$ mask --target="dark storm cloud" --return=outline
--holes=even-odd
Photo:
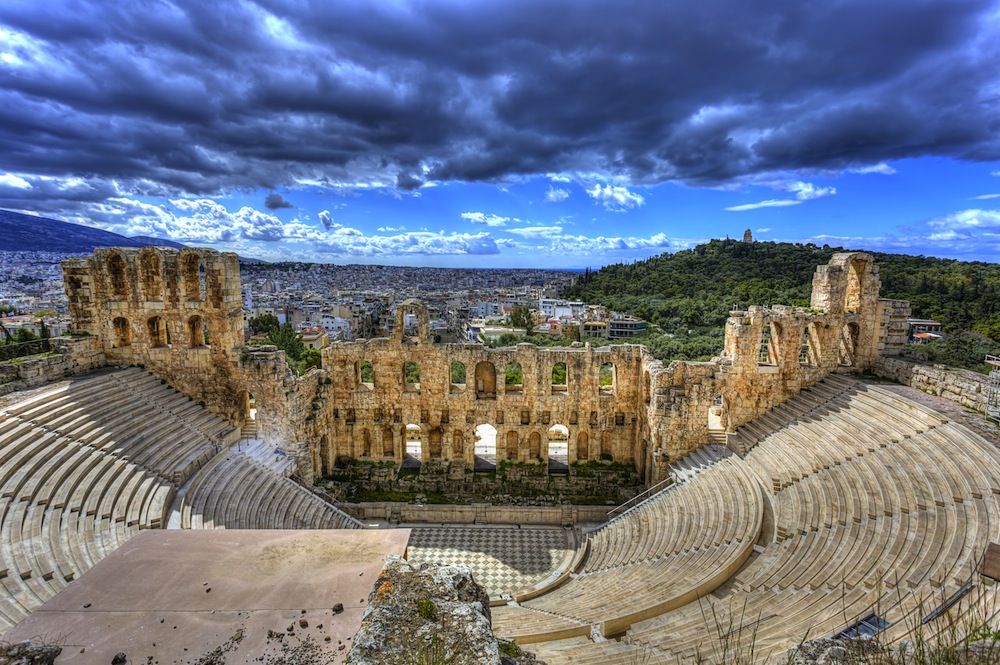
[[[279,187],[302,181],[418,188],[427,180],[503,180],[531,174],[578,172],[620,176],[636,184],[672,180],[713,185],[775,171],[843,168],[903,157],[942,155],[974,160],[1000,160],[996,21],[986,0],[847,0],[826,2],[719,0],[691,3],[547,0],[458,3],[431,0],[408,5],[282,0],[250,2],[30,2],[0,4],[0,170],[28,178],[77,176],[90,184],[89,192],[56,192],[69,201],[109,188],[134,193],[214,194],[234,189]],[[53,194],[43,186],[15,191],[13,198],[39,199]]]
[[[293,204],[285,199],[280,193],[271,193],[266,196],[264,203],[266,208],[270,210],[295,208]]]

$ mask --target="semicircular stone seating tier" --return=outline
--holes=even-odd
[[[329,529],[364,528],[361,523],[298,484],[288,477],[266,466],[252,456],[236,451],[230,451],[218,457],[196,474],[182,500],[180,528],[209,529]]]
[[[682,605],[713,590],[735,572],[751,554],[762,525],[763,505],[761,488],[744,462],[735,456],[717,460],[691,478],[660,493],[604,525],[589,536],[589,552],[580,571],[565,584],[518,607],[494,607],[494,626],[497,633],[524,641],[537,641],[541,635],[588,634],[590,625],[599,624],[606,635],[618,632],[632,623]]]
[[[160,380],[136,367],[66,380],[40,390],[0,410],[0,632],[4,632],[143,528],[165,528],[178,488],[206,469],[220,469],[229,455],[229,446],[239,438],[239,430]],[[357,527],[352,519],[310,494],[289,479],[265,470],[254,477],[254,500],[275,499],[273,506],[261,507],[249,523],[274,528],[302,528],[312,524]],[[248,512],[238,500],[228,508],[239,516]],[[214,518],[220,526],[229,525],[229,515]],[[330,516],[324,519],[314,504],[319,503]]]
[[[993,444],[935,411],[881,387],[832,376],[740,431],[746,464],[764,485],[773,513],[774,537],[766,546],[714,593],[646,620],[633,623],[620,641],[581,644],[560,650],[537,650],[548,663],[618,662],[618,653],[637,654],[650,663],[729,662],[752,647],[759,658],[781,654],[804,637],[827,637],[855,625],[860,618],[875,613],[888,624],[884,639],[901,639],[922,622],[925,637],[943,631],[964,612],[974,613],[997,599],[995,586],[986,584],[976,573],[984,548],[1000,534],[1000,453]],[[954,606],[951,616],[934,619],[930,612],[971,587],[979,587]]]

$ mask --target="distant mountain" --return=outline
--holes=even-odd
[[[4,210],[0,210],[0,251],[38,251],[68,253],[89,253],[98,247],[120,246],[125,247],[140,247],[152,245],[181,248],[185,245],[171,241],[145,237],[129,238],[115,233],[77,224]]]
[[[133,236],[129,239],[139,242],[144,246],[157,246],[168,247],[178,249],[182,249],[186,247],[184,244],[170,240],[147,236]]]

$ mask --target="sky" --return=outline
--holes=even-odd
[[[0,208],[76,222],[128,235],[152,235],[264,259],[457,267],[596,267],[685,249],[711,238],[740,237],[750,228],[755,238],[996,262],[1000,257],[1000,4],[978,0],[701,0],[695,2],[580,0],[212,0],[3,0],[0,4]]]

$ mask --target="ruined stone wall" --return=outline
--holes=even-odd
[[[710,362],[675,361],[664,367],[641,346],[628,344],[596,348],[578,343],[568,348],[541,348],[526,344],[496,350],[473,344],[432,344],[427,309],[416,299],[398,305],[393,337],[335,344],[322,350],[323,368],[295,378],[280,351],[273,347],[244,348],[238,257],[209,250],[97,249],[91,259],[64,261],[64,278],[75,329],[91,333],[95,351],[109,364],[139,364],[236,424],[246,415],[249,394],[256,398],[258,432],[266,442],[298,457],[299,474],[307,481],[345,459],[404,461],[408,424],[417,427],[423,463],[430,468],[471,469],[477,425],[495,426],[497,460],[544,464],[555,424],[566,427],[568,462],[605,459],[633,465],[648,484],[667,477],[670,462],[709,442],[709,409],[721,410],[721,432],[732,431],[832,372],[870,369],[883,356],[895,355],[905,345],[908,304],[878,298],[880,283],[871,255],[858,252],[836,254],[828,265],[816,268],[810,308],[754,307],[733,313],[727,323],[724,354]],[[505,370],[511,362],[520,365],[522,384],[506,386]],[[406,337],[403,323],[406,313],[417,314],[418,336]],[[553,367],[565,367],[565,383],[553,383]],[[464,368],[465,381],[452,382],[454,362]],[[604,365],[614,378],[610,386],[599,384]]]
[[[964,406],[981,412],[985,410],[989,387],[989,378],[976,372],[939,365],[927,365],[899,358],[881,357],[873,365],[872,370],[879,375],[934,395],[940,396]]]
[[[64,283],[75,330],[91,334],[102,350],[109,365],[140,365],[234,423],[243,420],[239,395],[242,388],[236,365],[243,342],[243,321],[238,259],[235,254],[206,249],[143,248],[97,248],[91,258],[63,261]]]
[[[75,338],[61,337],[51,339],[50,344],[54,355],[17,360],[0,363],[0,395],[35,387],[106,365],[106,359],[95,338],[89,337]]]
[[[810,308],[781,306],[751,308],[732,312],[727,324],[723,355],[709,363],[673,362],[666,368],[651,362],[653,403],[647,417],[650,445],[648,481],[654,482],[666,476],[669,462],[708,442],[708,409],[721,401],[722,427],[730,433],[833,372],[868,371],[883,356],[897,355],[906,343],[908,302],[878,299],[880,284],[877,269],[870,254],[854,252],[835,254],[830,263],[815,270]]]
[[[609,347],[541,348],[528,344],[492,350],[479,345],[432,344],[424,339],[379,339],[335,344],[323,350],[323,366],[329,371],[332,383],[324,411],[329,433],[321,462],[328,467],[339,457],[403,460],[407,424],[419,426],[423,460],[462,460],[472,467],[476,427],[486,423],[497,428],[497,458],[521,462],[535,462],[547,459],[550,428],[558,424],[568,428],[568,461],[607,458],[643,466],[645,453],[638,438],[642,384],[642,362],[648,355],[644,347],[629,345]],[[520,364],[524,381],[517,388],[505,385],[505,367],[513,361]],[[614,382],[608,390],[599,386],[599,372],[604,364],[613,366]],[[407,361],[419,365],[420,383],[406,383],[403,370]],[[552,386],[553,365],[565,363],[567,380],[565,386]],[[451,383],[453,361],[465,365],[466,383]],[[361,362],[371,362],[374,379],[370,384],[361,381]]]

